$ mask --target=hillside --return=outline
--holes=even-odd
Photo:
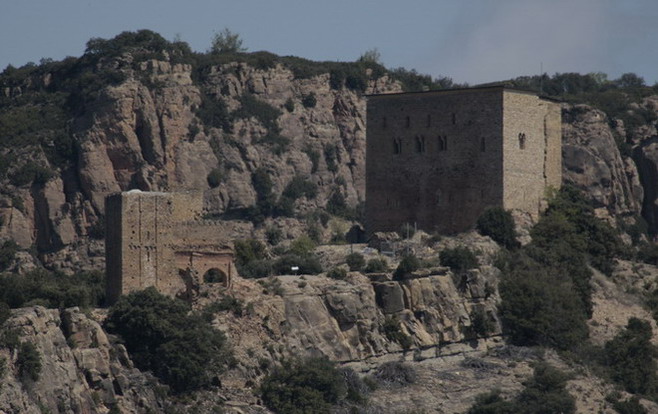
[[[342,395],[332,412],[467,412],[479,394],[498,388],[507,403],[523,396],[536,363],[543,360],[571,375],[563,381],[579,412],[620,412],[615,403],[638,395],[647,409],[656,411],[656,390],[627,388],[608,370],[612,363],[601,356],[633,316],[648,321],[655,332],[657,252],[651,240],[658,231],[658,153],[655,146],[658,92],[630,74],[609,81],[600,75],[560,74],[505,81],[511,86],[538,90],[563,101],[563,179],[567,187],[582,190],[557,194],[544,220],[537,224],[518,214],[514,216],[520,246],[504,246],[474,231],[452,237],[423,234],[386,235],[419,260],[410,266],[405,257],[384,258],[362,244],[344,245],[349,227],[360,222],[365,192],[365,96],[369,94],[456,87],[449,79],[435,79],[402,69],[390,70],[369,59],[350,62],[316,62],[266,53],[194,53],[184,42],[169,42],[151,31],[122,34],[110,40],[92,39],[83,57],[6,69],[0,76],[0,242],[0,342],[0,412],[226,412],[247,413],[267,412],[267,394],[260,385],[297,357],[322,356],[338,362],[369,403]],[[112,310],[101,308],[104,263],[104,198],[108,193],[128,190],[204,192],[205,220],[225,220],[231,236],[237,240],[239,278],[228,295],[209,283],[196,297],[191,311],[225,334],[232,358],[192,397],[176,395],[182,383],[143,363],[144,351],[137,352],[103,321]],[[532,303],[512,299],[527,296],[536,299],[543,329],[514,330],[515,310]],[[40,373],[35,379],[26,366],[23,343],[33,344],[40,358]],[[451,265],[444,252],[464,248],[476,255],[469,266]],[[348,271],[348,256],[355,250],[366,260],[385,260]],[[290,257],[304,261],[302,275],[286,275]],[[374,385],[365,387],[351,373]],[[14,310],[3,313],[5,301]]]

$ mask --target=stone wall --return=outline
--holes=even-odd
[[[529,93],[497,87],[370,96],[367,113],[366,224],[368,232],[398,230],[406,223],[431,232],[454,233],[469,230],[484,210],[494,205],[538,213],[546,185],[560,186],[560,110],[558,105]],[[519,134],[523,134],[525,150],[519,150]]]
[[[504,149],[503,154],[503,207],[507,209],[518,209],[529,213],[536,219],[545,205],[545,193],[547,187],[559,188],[561,181],[561,110],[558,104],[540,98],[533,94],[504,91],[503,96],[504,117],[503,122]]]

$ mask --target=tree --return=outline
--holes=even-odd
[[[478,219],[477,224],[478,231],[483,235],[491,237],[494,241],[509,249],[517,248],[520,245],[516,239],[515,224],[511,213],[499,207],[488,208]]]
[[[224,28],[224,30],[214,35],[209,52],[213,54],[232,53],[239,53],[246,52],[247,48],[243,47],[243,42],[239,34],[231,32],[229,28]]]
[[[626,390],[631,393],[654,394],[658,389],[658,376],[656,372],[658,367],[655,360],[657,354],[655,346],[651,343],[652,331],[651,325],[646,321],[635,318],[630,318],[625,329],[605,344],[605,356],[612,375],[613,380],[623,385]]]
[[[372,63],[381,64],[381,55],[377,48],[373,48],[368,50],[362,54],[358,60],[358,62],[368,63]]]
[[[211,384],[213,376],[222,371],[230,356],[225,336],[219,331],[214,329],[208,321],[197,315],[188,315],[189,307],[182,301],[165,297],[151,287],[143,291],[136,292],[123,296],[110,310],[104,325],[108,332],[120,335],[123,339],[126,347],[137,367],[143,370],[151,370],[154,375],[170,386],[174,392],[181,393],[202,388]]]

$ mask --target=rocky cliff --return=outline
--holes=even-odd
[[[277,63],[265,65],[235,61],[203,66],[183,63],[166,54],[158,59],[139,57],[127,53],[94,61],[93,76],[79,68],[79,88],[68,94],[65,131],[72,141],[68,162],[58,164],[50,152],[61,146],[58,140],[43,139],[41,144],[1,149],[6,173],[0,184],[0,239],[13,239],[24,249],[34,246],[40,258],[48,267],[68,271],[103,268],[103,206],[105,194],[130,189],[178,191],[183,190],[203,191],[208,216],[242,217],[262,197],[252,178],[258,170],[270,176],[275,202],[294,177],[303,177],[317,186],[317,195],[288,200],[298,216],[326,207],[330,197],[338,192],[352,208],[365,199],[365,94],[402,91],[401,83],[384,74],[365,69],[365,83],[357,88],[336,81],[335,73],[327,69],[303,74],[293,66]],[[629,226],[642,216],[654,232],[658,215],[656,206],[655,127],[649,122],[627,125],[590,106],[563,104],[563,140],[564,180],[584,189],[596,203],[603,216],[620,218]],[[7,111],[38,105],[43,96],[59,96],[63,68],[44,69],[2,88],[3,105]],[[25,182],[15,178],[35,161],[50,172],[49,176]],[[628,110],[655,116],[658,98],[648,97]],[[289,220],[281,227],[295,237],[305,225],[304,220]],[[97,82],[90,93],[85,86],[86,76]],[[110,72],[113,78],[92,78]],[[49,134],[38,130],[36,136]]]

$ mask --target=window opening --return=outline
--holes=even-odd
[[[402,149],[401,140],[399,139],[394,139],[393,142],[393,153],[396,154],[400,154]]]
[[[430,127],[431,125],[431,116],[429,113],[427,116],[427,127]]]
[[[454,113],[452,113],[452,124],[455,125],[456,123],[456,114]]]
[[[485,152],[486,150],[486,142],[485,137],[482,137],[480,143],[480,148],[481,152]]]
[[[406,116],[406,121],[405,119],[406,125],[406,127],[409,128],[410,126],[410,116]]]
[[[416,136],[415,139],[415,146],[416,152],[422,153],[425,152],[425,138],[422,136]]]
[[[386,128],[387,126],[387,119],[388,118],[384,117],[382,119],[382,128]]]
[[[524,133],[519,133],[518,137],[519,141],[519,147],[521,150],[525,149],[526,143],[526,134]]]
[[[447,136],[438,136],[437,142],[438,144],[438,151],[441,152],[446,151],[447,149]]]

